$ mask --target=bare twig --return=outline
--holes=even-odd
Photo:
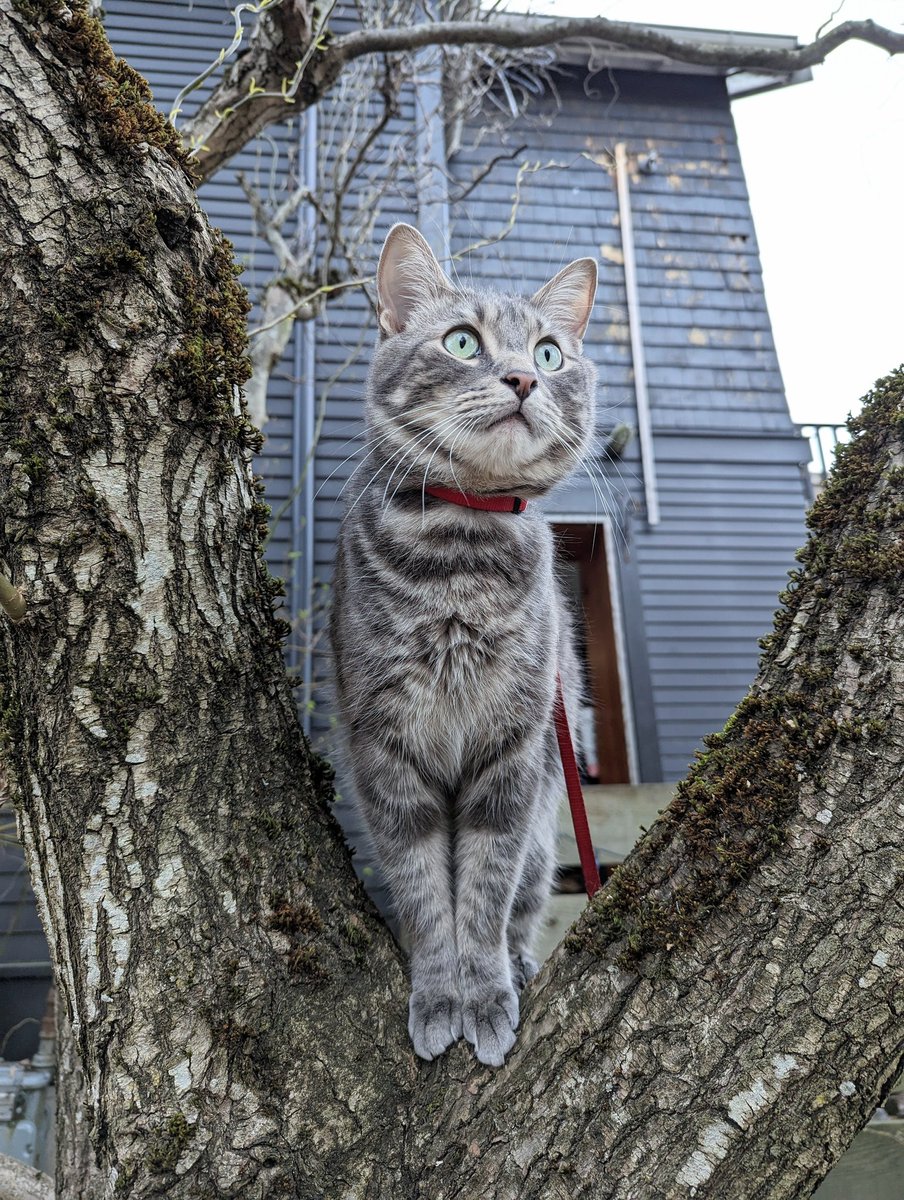
[[[319,298],[328,296],[333,293],[353,287],[360,287],[375,282],[375,276],[371,275],[367,277],[348,280],[333,284],[324,284],[300,298],[291,308],[275,319],[260,325],[249,331],[249,337],[257,337],[272,329],[281,322],[296,315]]]
[[[472,192],[500,162],[512,160],[528,148],[527,144],[522,144],[511,152],[501,153],[493,158],[477,173],[473,177],[470,183],[462,190],[456,194],[449,197],[449,204],[456,204],[467,198]]]
[[[247,12],[256,15],[260,14],[264,9],[280,3],[280,0],[261,0],[261,3],[241,3],[232,10],[234,25],[234,32],[232,40],[228,46],[221,49],[216,59],[181,89],[175,98],[168,115],[169,122],[175,127],[184,99],[203,84],[223,63],[234,55],[242,43],[245,32],[242,19],[243,14]]]
[[[844,6],[846,0],[841,0],[830,14],[828,18],[820,25],[815,34],[814,38],[818,39],[835,18]]]

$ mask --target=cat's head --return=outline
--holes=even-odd
[[[596,263],[587,257],[570,263],[530,299],[457,286],[444,274],[426,241],[412,226],[397,223],[384,242],[377,275],[378,305],[381,336],[370,371],[367,410],[369,439],[377,459],[396,466],[396,483],[406,480],[459,487],[466,491],[540,495],[569,475],[585,453],[593,428],[596,373],[592,363],[582,355],[581,340],[589,319],[597,285]]]

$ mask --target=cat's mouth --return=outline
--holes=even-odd
[[[532,427],[525,413],[519,409],[504,415],[496,419],[484,428],[488,431],[495,429],[511,428],[512,429],[522,427],[532,432]]]

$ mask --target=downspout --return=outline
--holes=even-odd
[[[291,477],[293,489],[291,516],[291,581],[292,617],[296,632],[291,642],[289,664],[293,673],[302,672],[302,722],[306,735],[311,733],[313,674],[314,513],[315,453],[314,438],[316,397],[315,382],[316,320],[312,319],[295,323]],[[318,159],[317,109],[312,106],[306,112],[300,140],[299,156],[303,161],[304,184],[312,194],[316,194]],[[311,245],[316,236],[316,215],[312,206],[306,205],[302,217],[307,245]]]
[[[647,522],[651,527],[659,524],[660,517],[645,360],[639,304],[627,153],[625,143],[617,143],[615,149],[615,166],[629,327],[631,343],[638,431],[641,455]]]
[[[418,222],[420,230],[441,262],[450,257],[450,223],[446,161],[445,123],[443,109],[441,64],[433,51],[422,51],[419,57],[419,70],[415,90],[416,155],[419,168],[416,179]]]

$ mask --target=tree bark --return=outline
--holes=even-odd
[[[61,1196],[298,1196],[363,1193],[362,1181],[395,1180],[402,1147],[395,1135],[410,1064],[403,1019],[406,993],[398,951],[362,896],[326,802],[329,776],[304,745],[281,659],[281,629],[271,610],[276,589],[259,554],[266,518],[248,462],[257,435],[242,415],[246,303],[227,244],[206,225],[178,150],[139,93],[142,83],[111,56],[100,27],[77,9],[32,24],[33,6],[2,3],[0,216],[3,249],[2,556],[27,595],[26,620],[3,631],[3,745],[19,792],[25,844],[83,1079],[73,1096],[73,1072],[62,1074],[59,1187]],[[372,1038],[380,1052],[361,1053]]]
[[[813,532],[749,695],[679,789],[679,794],[526,993],[520,1039],[503,1070],[480,1068],[461,1045],[433,1065],[413,1059],[405,1036],[406,990],[400,955],[358,887],[328,808],[328,774],[303,742],[282,664],[273,590],[258,552],[264,520],[248,461],[256,438],[242,414],[244,300],[225,244],[211,232],[194,198],[182,152],[142,98],[142,81],[113,59],[94,21],[46,0],[0,0],[0,243],[3,257],[0,363],[0,557],[7,576],[27,592],[25,620],[1,625],[2,738],[77,1064],[63,1062],[58,1195],[63,1198],[232,1197],[616,1198],[691,1197],[776,1200],[807,1195],[871,1113],[904,1056],[901,781],[904,768],[904,447],[904,371],[878,384],[839,471],[812,514]]]
[[[0,1153],[0,1200],[53,1200],[54,1191],[52,1183],[47,1176],[35,1168],[26,1166],[17,1160]]]

